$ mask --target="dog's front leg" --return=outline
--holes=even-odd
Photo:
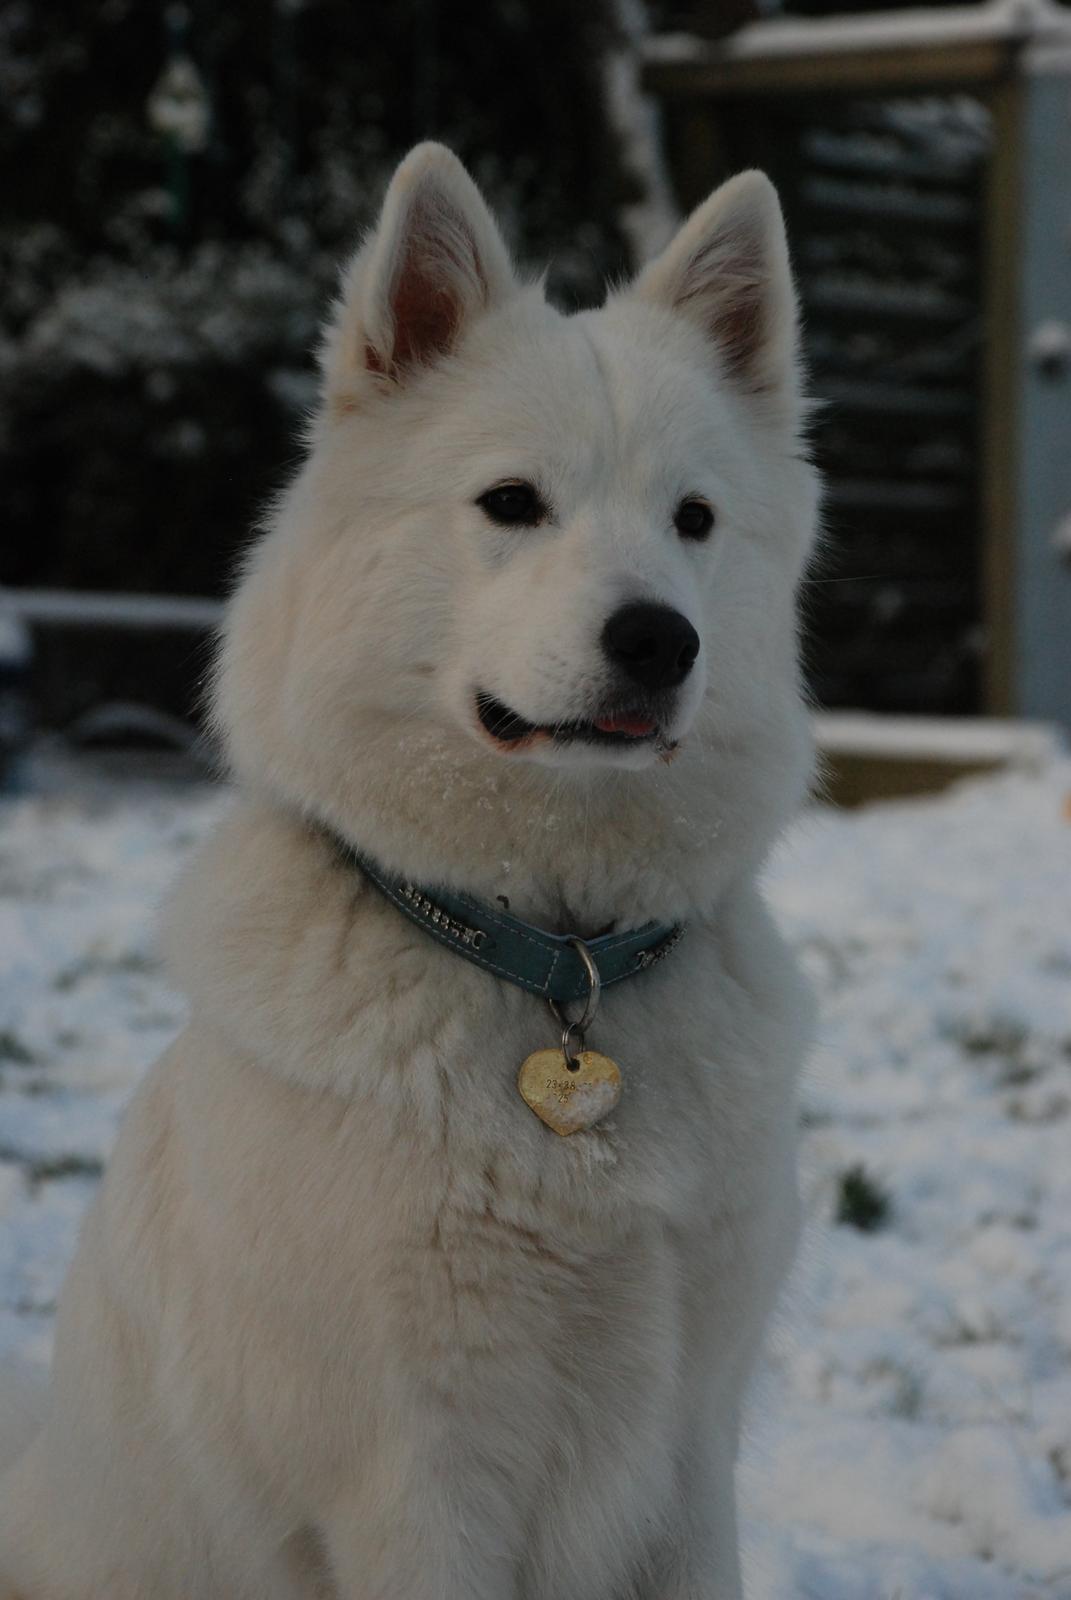
[[[429,1473],[421,1485],[408,1484],[403,1498],[398,1484],[381,1483],[379,1494],[364,1488],[358,1501],[340,1507],[324,1525],[329,1568],[338,1600],[515,1600],[517,1589],[517,1555],[506,1532],[509,1520],[496,1517],[500,1497],[492,1492],[485,1497],[458,1482],[457,1476],[435,1483]]]
[[[698,1443],[680,1477],[685,1520],[684,1543],[671,1578],[659,1589],[656,1600],[742,1600],[735,1495],[735,1468],[736,1438],[720,1439],[716,1436]]]

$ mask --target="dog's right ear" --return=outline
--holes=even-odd
[[[414,148],[399,166],[390,184],[376,229],[345,272],[341,300],[323,352],[328,403],[343,409],[353,409],[372,377],[402,383],[409,375],[436,362],[456,345],[469,319],[508,297],[517,285],[505,245],[482,196],[460,161],[444,146],[429,141]]]

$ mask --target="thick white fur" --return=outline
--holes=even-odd
[[[776,199],[761,175],[739,177],[704,205],[661,259],[599,311],[565,319],[515,277],[484,203],[448,151],[420,146],[395,177],[379,231],[352,268],[325,348],[325,393],[307,461],[246,564],[223,639],[215,704],[237,776],[237,801],[180,885],[167,926],[170,968],[191,998],[191,1023],[136,1093],[61,1299],[50,1413],[0,1490],[0,1596],[14,1600],[735,1600],[739,1594],[732,1479],[742,1390],[763,1322],[795,1243],[794,1079],[809,1027],[809,999],[755,889],[755,872],[805,784],[810,750],[797,685],[794,591],[812,532],[817,488],[799,449],[793,298]],[[626,1086],[618,1112],[593,1130],[560,1140],[519,1101],[514,1078],[523,1056],[554,1041],[545,1006],[439,948],[342,865],[306,819],[324,819],[390,868],[508,901],[522,917],[582,931],[685,916],[689,933],[669,961],[606,994],[591,1043],[620,1061]],[[598,633],[613,607],[639,596],[676,606],[699,630],[703,650],[673,712],[674,761],[640,750],[495,749],[473,717],[477,685],[536,722],[577,718],[606,690]],[[516,532],[491,526],[473,500],[500,478],[532,478],[555,508],[549,524]],[[709,498],[719,520],[709,542],[686,544],[672,528],[673,507],[690,493]],[[441,315],[425,326],[412,308],[430,281]]]

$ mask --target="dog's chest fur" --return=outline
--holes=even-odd
[[[626,1085],[619,1109],[600,1127],[562,1140],[539,1122],[518,1096],[515,1073],[526,1052],[554,1041],[548,1008],[443,951],[293,825],[238,813],[218,834],[178,900],[171,938],[196,1019],[145,1095],[176,1141],[200,1283],[182,1339],[230,1341],[233,1416],[254,1457],[270,1461],[285,1438],[301,1473],[280,1488],[294,1516],[361,1477],[361,1457],[376,1459],[368,1515],[383,1475],[421,1475],[429,1461],[396,1460],[397,1441],[418,1439],[496,1506],[495,1531],[514,1528],[514,1560],[532,1596],[607,1594],[607,1573],[617,1570],[622,1595],[662,1549],[681,1545],[676,1522],[691,1433],[724,1383],[731,1394],[794,1238],[791,1080],[808,1006],[753,893],[728,898],[719,918],[693,927],[671,960],[606,994],[593,1042],[619,1060]],[[252,1409],[243,1375],[253,1360],[282,1375]]]

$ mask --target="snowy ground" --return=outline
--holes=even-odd
[[[769,875],[773,899],[823,994],[823,1042],[806,1087],[804,1143],[809,1237],[758,1391],[741,1484],[757,1600],[1069,1600],[1071,1586],[1071,763],[1055,763],[1041,777],[1007,777],[968,787],[947,798],[844,815],[816,812],[799,825]],[[209,824],[219,800],[207,787],[53,784],[49,793],[0,804],[0,1348],[47,1356],[53,1307],[80,1216],[113,1140],[117,1115],[136,1077],[178,1027],[183,1009],[151,963],[153,910],[183,854]]]

